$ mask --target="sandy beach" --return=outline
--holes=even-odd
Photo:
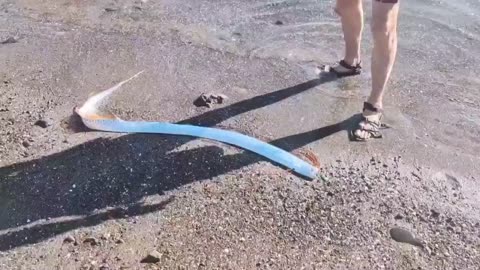
[[[343,56],[343,40],[340,21],[333,11],[334,1],[314,0],[106,0],[0,0],[0,269],[376,269],[480,269],[480,80],[478,76],[480,57],[480,1],[401,0],[398,55],[385,100],[385,121],[389,126],[382,139],[362,143],[350,141],[348,134],[370,90],[370,55],[372,42],[369,30],[371,1],[365,1],[366,24],[362,49],[365,70],[360,77],[338,79],[320,76],[318,66],[333,64]],[[123,119],[191,124],[232,130],[266,141],[301,157],[304,152],[314,153],[321,163],[321,177],[310,182],[250,152],[218,142],[188,137],[136,134],[116,134],[85,129],[71,111],[94,93],[108,88],[142,70],[143,74],[123,87],[108,103],[106,108]],[[224,103],[198,108],[193,103],[204,92],[228,96]],[[403,227],[422,243],[421,247],[396,241],[390,230]]]

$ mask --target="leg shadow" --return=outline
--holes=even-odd
[[[81,227],[93,226],[107,219],[103,214],[90,216],[99,209],[136,204],[147,196],[162,193],[196,181],[201,181],[231,172],[264,159],[248,152],[232,155],[224,155],[223,148],[209,145],[201,147],[190,148],[185,144],[193,138],[172,136],[132,134],[114,139],[97,139],[61,152],[35,160],[0,168],[0,250],[6,250],[27,244],[37,243],[58,234]],[[312,88],[331,79],[318,79],[230,105],[180,122],[201,124],[211,126],[238,114],[269,105]],[[291,151],[345,129],[350,119],[337,124],[275,140],[270,143]],[[71,216],[87,216],[78,220],[27,226],[32,222]],[[141,215],[149,211],[140,210],[129,215]],[[109,217],[118,218],[121,216],[110,213]],[[181,146],[183,151],[171,151]],[[18,240],[27,237],[27,240]]]

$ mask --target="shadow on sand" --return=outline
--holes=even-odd
[[[0,231],[5,231],[0,236],[0,252],[24,245],[37,243],[54,236],[81,227],[94,226],[106,220],[145,214],[163,209],[172,199],[154,205],[144,205],[140,202],[147,196],[162,193],[193,182],[204,180],[233,171],[264,159],[247,152],[225,156],[222,148],[212,145],[179,151],[172,151],[194,138],[155,135],[133,134],[113,139],[97,139],[58,153],[27,162],[0,168]],[[205,126],[214,126],[229,118],[242,113],[264,107],[301,93],[329,81],[334,78],[320,78],[223,107],[180,122]],[[356,120],[355,116],[342,122],[307,132],[278,139],[270,142],[286,150],[291,151],[340,131],[349,129]],[[25,226],[29,222],[33,222],[49,218],[58,218],[81,215],[79,219]],[[107,208],[112,210],[97,212]]]

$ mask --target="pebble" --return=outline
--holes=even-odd
[[[390,230],[390,235],[392,239],[398,242],[411,244],[412,245],[423,248],[424,246],[421,240],[415,238],[412,233],[405,229],[399,227],[395,227]]]
[[[10,37],[5,40],[0,43],[2,44],[11,44],[16,43],[18,42],[18,38],[16,37]]]
[[[431,209],[430,212],[431,212],[431,216],[434,218],[438,218],[440,215],[441,214],[433,209]]]
[[[198,107],[206,107],[211,108],[213,104],[222,104],[228,98],[226,95],[220,94],[211,94],[213,93],[207,94],[204,93],[196,99],[193,104]]]
[[[62,241],[65,243],[74,243],[76,241],[74,237],[70,235],[69,235]]]
[[[38,120],[33,124],[36,126],[38,126],[42,128],[46,128],[51,125],[45,120]]]
[[[100,239],[104,240],[108,240],[109,237],[110,239],[110,234],[108,233],[106,233],[100,237],[102,238]]]
[[[284,23],[282,21],[278,20],[275,22],[275,25],[283,25]]]
[[[143,263],[155,263],[159,262],[162,255],[162,254],[157,251],[153,251],[150,253],[144,258],[139,262]]]
[[[97,239],[93,237],[89,237],[87,238],[82,242],[85,243],[90,243],[92,246],[99,245],[99,243]]]
[[[31,146],[31,144],[27,141],[23,141],[22,143],[23,147],[27,148]]]
[[[108,265],[107,264],[103,264],[98,268],[101,270],[109,270],[110,269]]]

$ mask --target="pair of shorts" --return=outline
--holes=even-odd
[[[394,4],[398,3],[399,0],[375,0],[375,1],[383,3],[389,3]]]

